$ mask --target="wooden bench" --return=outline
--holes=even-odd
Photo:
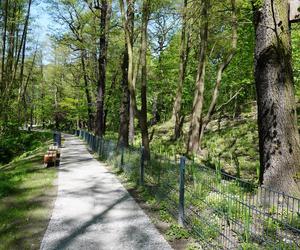
[[[44,163],[45,167],[59,166],[60,164],[60,159],[61,153],[57,146],[50,146],[47,152],[48,153],[44,155]]]

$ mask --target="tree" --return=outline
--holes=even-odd
[[[209,22],[208,18],[209,14],[208,12],[210,3],[209,0],[202,0],[201,13],[201,24],[200,39],[201,39],[199,56],[196,81],[194,99],[192,111],[192,116],[190,124],[189,134],[187,148],[187,152],[193,153],[197,153],[199,148],[200,131],[202,108],[203,110],[204,88],[205,81],[206,63],[206,57],[208,41],[208,30]]]
[[[237,47],[237,43],[238,37],[237,33],[238,29],[237,14],[236,0],[231,0],[232,16],[232,29],[231,48],[230,50],[218,67],[216,80],[215,85],[213,90],[212,99],[209,105],[209,107],[207,113],[203,119],[201,119],[201,126],[199,142],[200,148],[204,132],[215,110],[220,89],[222,80],[222,77],[224,72],[231,62],[236,53]]]
[[[130,101],[135,113],[136,117],[138,118],[139,124],[141,130],[142,138],[142,143],[144,147],[145,151],[145,157],[148,158],[150,157],[150,151],[148,130],[147,119],[147,47],[148,31],[147,31],[150,13],[150,4],[149,0],[143,0],[142,13],[141,36],[141,42],[140,55],[134,72],[133,44],[131,38],[132,34],[128,20],[128,16],[126,19],[124,4],[123,0],[119,0],[122,18],[126,40],[129,60],[128,73],[128,85],[131,99]],[[139,111],[137,107],[136,96],[136,87],[135,83],[136,81],[139,64],[141,62],[141,108]]]
[[[183,124],[183,118],[181,114],[182,99],[183,89],[184,82],[186,74],[186,69],[187,65],[190,46],[189,45],[189,35],[187,35],[187,0],[184,0],[182,19],[182,29],[181,33],[180,50],[180,58],[179,73],[179,77],[176,95],[174,102],[172,115],[172,119],[175,123],[174,128],[174,138],[175,140],[179,138],[181,131],[181,124]]]
[[[101,137],[104,135],[105,129],[105,124],[104,99],[105,95],[106,73],[107,58],[108,36],[109,26],[111,15],[111,0],[101,0],[101,6],[97,0],[97,7],[100,11],[100,30],[99,49],[98,64],[99,70],[98,75],[97,98],[96,107],[95,130],[95,134]]]
[[[134,130],[134,114],[133,116],[134,110],[130,104],[130,94],[128,84],[128,75],[129,61],[128,46],[127,41],[125,36],[125,48],[123,53],[122,74],[122,81],[121,85],[122,89],[122,94],[120,112],[120,118],[119,137],[118,141],[119,145],[126,147],[130,146],[129,145],[129,138],[132,144],[133,140]],[[127,15],[126,19],[128,28],[130,33],[130,42],[133,46],[134,40],[133,42],[134,24],[134,1],[129,0],[127,5],[127,9],[126,13]],[[131,125],[131,128],[128,127]]]
[[[254,24],[256,31],[255,66],[255,78],[257,94],[258,116],[259,138],[260,163],[261,165],[260,176],[260,180],[263,185],[279,191],[285,192],[292,195],[300,195],[300,190],[297,184],[296,176],[300,170],[300,145],[297,121],[292,64],[291,41],[289,26],[288,7],[288,0],[264,0],[262,3],[254,2],[255,15],[254,18]]]
[[[85,30],[89,23],[89,19],[84,9],[84,4],[79,1],[72,2],[57,0],[59,1],[53,2],[54,8],[53,15],[61,24],[66,25],[69,30],[69,32],[63,35],[59,34],[56,38],[58,42],[62,43],[72,48],[75,53],[79,50],[79,55],[80,59],[85,92],[87,104],[87,110],[88,120],[87,125],[89,131],[92,131],[93,128],[94,116],[92,112],[92,98],[90,92],[90,86],[91,84],[89,80],[87,66],[87,53],[89,45],[86,38]]]

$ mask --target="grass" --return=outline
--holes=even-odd
[[[57,194],[53,182],[57,174],[55,168],[43,169],[42,161],[42,157],[48,146],[42,146],[17,158],[9,164],[0,167],[0,249],[39,249],[41,239],[46,229],[52,208],[52,203]]]

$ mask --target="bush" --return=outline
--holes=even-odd
[[[22,154],[27,151],[32,151],[51,138],[52,138],[52,134],[49,132],[33,132],[14,130],[8,130],[0,135],[0,165],[9,163],[12,159]]]

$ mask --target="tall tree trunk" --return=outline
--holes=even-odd
[[[5,67],[6,83],[11,82],[11,71],[14,59],[15,41],[15,36],[14,36],[16,28],[17,25],[15,21],[10,21],[10,25],[8,27],[8,47],[7,58]],[[17,6],[17,4],[18,3],[14,2],[12,7],[10,20],[15,20],[16,18]]]
[[[131,48],[133,49],[134,40],[133,35],[134,37],[134,21],[135,15],[134,10],[135,0],[126,0],[127,2],[127,17],[128,27],[129,33],[130,31],[129,37],[131,44]],[[129,122],[129,144],[133,144],[134,143],[135,131],[135,101],[133,100],[131,95],[129,95]],[[130,59],[128,54],[128,68],[131,67],[133,72],[133,59],[133,58]],[[132,85],[135,86],[135,82],[137,76],[133,73],[132,78],[133,76]]]
[[[85,59],[86,55],[85,56],[85,51],[82,50],[81,53],[81,62],[83,74],[84,85],[86,97],[87,103],[88,121],[88,130],[91,131],[92,131],[93,127],[93,116],[91,107],[92,103],[91,97],[90,94],[88,81],[88,77],[86,69]]]
[[[111,5],[110,0],[101,0],[100,17],[100,31],[99,54],[98,62],[99,70],[99,75],[97,91],[96,115],[95,124],[95,135],[102,137],[104,134],[105,127],[104,120],[104,115],[105,117],[104,108],[105,89],[106,79],[106,73],[107,57],[108,35],[108,31],[110,19],[111,11]]]
[[[130,145],[128,143],[133,144],[134,138],[134,108],[131,104],[131,99],[128,86],[129,85],[128,78],[128,72],[129,66],[132,67],[132,61],[130,66],[129,63],[129,57],[127,40],[125,34],[125,49],[123,57],[122,72],[122,99],[120,113],[120,117],[119,140],[119,144],[126,147]],[[134,18],[134,0],[127,0],[127,21],[128,29],[130,33],[130,42],[133,46]]]
[[[19,92],[20,94],[20,89],[22,89],[23,80],[24,72],[24,65],[26,53],[25,54],[27,40],[27,36],[29,23],[30,14],[31,10],[32,0],[29,0],[26,17],[21,38],[20,45],[19,43],[19,48],[17,48],[17,55],[14,63],[14,67],[12,70],[12,76],[11,85],[16,79],[17,77],[19,62],[21,56],[21,67],[20,71],[19,88]],[[8,90],[7,90],[9,93],[9,87],[11,86],[8,86]]]
[[[202,117],[201,117],[203,105],[203,99],[205,79],[206,63],[206,55],[208,40],[208,18],[209,0],[203,0],[202,7],[201,16],[203,19],[201,30],[201,42],[200,49],[198,66],[196,84],[194,100],[193,105],[192,116],[190,125],[188,142],[187,147],[187,153],[197,153],[199,148],[200,130],[200,126]]]
[[[1,69],[2,67],[1,74],[1,92],[2,96],[6,87],[5,78],[5,63],[6,51],[7,33],[8,14],[8,1],[10,0],[5,0],[4,7],[5,5],[3,13],[5,14],[3,15],[4,21],[4,29],[2,37],[2,62]]]
[[[143,2],[141,40],[141,45],[140,56],[134,71],[133,54],[133,43],[131,39],[132,33],[130,29],[130,23],[128,19],[125,14],[124,4],[123,0],[119,0],[123,23],[127,45],[128,56],[129,60],[128,71],[128,84],[130,96],[130,105],[134,110],[135,114],[138,119],[142,135],[142,141],[145,151],[145,157],[148,158],[150,157],[149,139],[148,133],[147,116],[147,63],[146,59],[147,53],[147,32],[150,10],[150,5],[149,0],[144,0]],[[136,91],[135,84],[139,67],[141,61],[142,72],[141,87],[141,110],[137,110],[136,97]],[[135,3],[131,0],[127,0],[127,5]]]
[[[204,132],[215,110],[216,105],[219,94],[219,91],[221,84],[223,73],[226,69],[232,60],[235,54],[236,54],[237,46],[237,38],[238,40],[237,31],[238,27],[236,11],[236,0],[231,0],[232,16],[232,35],[231,46],[231,50],[228,55],[220,65],[217,72],[217,77],[213,92],[212,99],[207,113],[203,120],[202,118],[200,137],[199,142],[200,148]]]
[[[130,104],[130,97],[128,87],[128,58],[127,43],[126,46],[123,56],[122,73],[122,81],[121,85],[122,91],[122,95],[120,113],[120,118],[119,137],[118,144],[124,147],[128,147],[129,145],[129,122],[130,110],[129,106]]]
[[[5,70],[5,65],[6,49],[7,37],[7,33],[8,15],[8,1],[10,0],[5,0],[4,4],[3,15],[3,19],[4,26],[2,38],[2,52],[1,65],[1,91],[0,95],[1,99],[0,105],[1,113],[1,120],[5,123],[6,123],[7,117],[7,113],[4,108],[5,106],[5,92],[7,85]]]
[[[141,131],[142,137],[142,144],[144,147],[146,160],[150,158],[150,152],[149,139],[147,119],[147,48],[148,30],[147,32],[149,17],[149,7],[150,9],[149,3],[150,5],[149,0],[143,0],[142,22],[141,47],[141,112],[139,112],[139,123]]]
[[[260,8],[256,8],[254,22],[256,33],[255,64],[255,78],[257,93],[258,117],[260,161],[261,166],[260,177],[260,181],[264,186],[293,195],[300,196],[299,186],[295,178],[300,172],[300,144],[298,131],[292,65],[291,44],[291,40],[288,19],[288,0],[264,0]]]
[[[132,144],[134,139],[134,119],[137,112],[136,103],[136,99],[135,86],[136,76],[135,72],[137,72],[137,70],[134,72],[133,49],[133,34],[134,14],[126,16],[125,13],[124,2],[123,0],[119,0],[120,7],[122,15],[122,20],[124,28],[126,44],[127,44],[128,60],[128,86],[130,97],[130,107],[129,130],[129,143]],[[135,0],[128,0],[127,3],[127,11],[133,13],[134,13],[134,8]],[[138,68],[138,64],[136,68],[137,69]]]
[[[180,137],[181,129],[181,125],[180,127],[182,117],[181,116],[182,97],[183,89],[184,82],[186,74],[186,69],[188,57],[189,51],[188,53],[189,48],[187,34],[186,36],[187,22],[187,5],[188,1],[184,0],[184,4],[183,9],[181,38],[180,53],[179,77],[175,100],[174,102],[172,114],[172,119],[175,123],[174,130],[174,140],[176,140]]]

